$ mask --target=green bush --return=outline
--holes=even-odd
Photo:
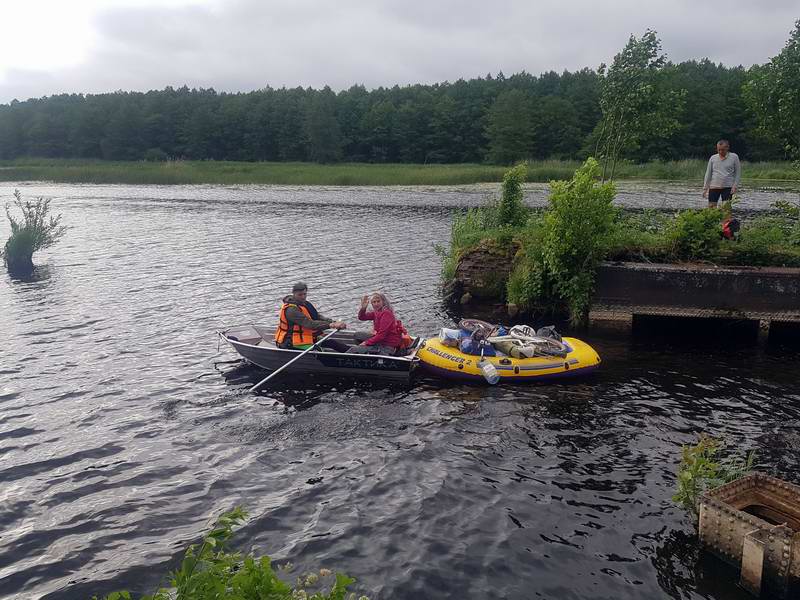
[[[677,489],[672,499],[679,506],[696,517],[699,515],[698,503],[701,496],[707,491],[741,477],[753,468],[755,457],[755,453],[751,452],[745,456],[740,454],[721,459],[717,457],[723,447],[722,441],[706,435],[701,435],[696,445],[684,445],[682,449],[682,456],[677,475]]]
[[[773,207],[777,212],[780,219],[784,224],[784,229],[787,238],[787,242],[793,246],[800,246],[800,201],[793,202],[782,200],[774,203]],[[800,160],[797,164],[800,171]]]
[[[12,215],[10,205],[6,205],[6,214],[10,222],[11,234],[4,247],[3,258],[8,269],[13,272],[29,272],[33,270],[32,256],[36,251],[53,245],[68,229],[60,224],[62,215],[53,216],[49,215],[50,205],[50,199],[39,198],[35,201],[23,201],[18,190],[15,190],[13,203],[22,213],[22,220],[19,221]]]
[[[623,260],[649,262],[663,260],[666,255],[666,240],[665,235],[669,222],[668,216],[652,209],[646,209],[640,213],[626,214],[621,215],[609,235],[609,248],[606,258],[614,260]]]
[[[515,166],[504,174],[502,185],[502,194],[494,212],[497,226],[502,227],[506,226],[517,227],[525,225],[529,215],[529,209],[524,205],[522,185],[526,179],[527,167],[525,163]]]
[[[721,222],[723,218],[723,211],[718,208],[697,209],[682,210],[669,225],[666,234],[669,255],[675,259],[684,260],[711,260],[717,255],[721,241]]]
[[[725,244],[730,252],[729,262],[756,266],[773,264],[774,257],[787,240],[787,229],[781,219],[771,216],[759,216],[742,225],[737,242]]]
[[[553,291],[568,307],[571,321],[575,324],[584,322],[588,313],[597,265],[606,255],[611,243],[615,224],[619,211],[612,203],[616,190],[612,183],[599,183],[600,168],[596,160],[590,157],[575,173],[571,181],[552,181],[548,208],[544,215],[543,254],[545,267],[553,283]]]
[[[530,219],[527,225],[520,233],[518,238],[521,242],[521,249],[516,258],[514,266],[509,276],[506,286],[506,296],[509,303],[515,304],[523,310],[530,310],[536,308],[549,312],[556,312],[558,303],[554,295],[552,281],[546,268],[544,256],[544,221],[542,217]]]
[[[152,595],[142,596],[140,600],[299,600],[345,600],[348,587],[356,580],[337,572],[328,591],[312,591],[313,587],[324,585],[332,575],[327,569],[298,578],[296,584],[292,586],[280,579],[273,569],[270,558],[266,556],[258,558],[230,552],[227,548],[227,543],[233,534],[233,527],[242,523],[247,515],[240,507],[220,516],[215,526],[205,537],[202,544],[189,546],[179,569],[171,574],[171,588],[161,588]],[[132,596],[126,590],[109,594],[104,600],[131,600]],[[363,596],[358,600],[369,600]]]

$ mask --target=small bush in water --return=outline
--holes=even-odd
[[[12,214],[10,206],[6,204],[6,213],[10,223],[12,232],[4,247],[3,258],[9,271],[17,273],[30,273],[33,269],[32,257],[34,252],[52,246],[66,231],[66,226],[60,225],[62,214],[55,216],[49,215],[50,207],[50,199],[39,198],[35,201],[23,201],[19,191],[15,190],[14,195],[15,199],[13,203],[22,213],[22,220],[18,221]]]
[[[695,517],[699,517],[699,510],[698,506],[700,497],[707,491],[741,477],[753,468],[755,457],[755,453],[751,452],[745,456],[741,455],[736,455],[721,459],[717,457],[723,447],[721,440],[702,434],[695,445],[686,445],[682,447],[682,457],[677,474],[677,489],[672,498],[675,503]]]
[[[256,557],[229,552],[226,545],[233,534],[233,527],[242,523],[247,516],[243,509],[237,508],[221,516],[214,527],[206,536],[201,544],[189,546],[179,569],[171,574],[171,588],[161,588],[155,594],[142,596],[140,600],[347,600],[355,600],[355,594],[347,592],[347,588],[356,580],[338,572],[335,576],[325,568],[298,578],[294,586],[282,581],[273,569],[270,558],[266,556]],[[132,600],[133,596],[128,591],[119,591],[106,596],[104,600]],[[314,587],[326,586],[326,582],[331,582],[329,591],[313,591]],[[364,595],[358,600],[369,600]]]

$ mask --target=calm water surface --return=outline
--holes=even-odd
[[[726,437],[733,445],[756,449],[765,468],[794,482],[800,480],[800,405],[795,350],[583,333],[605,359],[597,376],[573,383],[490,388],[457,386],[422,378],[405,387],[284,378],[255,397],[245,389],[264,375],[256,369],[234,368],[224,376],[213,365],[236,357],[216,344],[215,331],[226,325],[274,318],[280,298],[296,278],[309,282],[311,299],[327,314],[353,321],[361,293],[383,288],[394,300],[398,314],[414,333],[430,334],[449,321],[437,298],[439,263],[432,244],[446,240],[453,207],[479,205],[491,188],[358,188],[87,186],[20,184],[24,196],[47,195],[72,229],[58,245],[36,257],[41,267],[29,282],[0,276],[0,322],[6,341],[0,348],[0,598],[84,599],[120,588],[149,593],[220,512],[240,503],[251,517],[237,536],[239,546],[295,563],[297,571],[322,565],[356,575],[360,591],[375,599],[460,598],[679,598],[744,599],[735,571],[700,553],[690,523],[670,503],[679,448],[702,431]],[[624,185],[619,201],[630,206],[688,206],[700,201],[691,185]],[[764,208],[780,194],[765,189],[748,195],[749,208]],[[533,205],[544,200],[544,187],[530,186],[527,196]],[[3,184],[0,195],[7,202],[15,185]]]

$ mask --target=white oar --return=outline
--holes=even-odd
[[[335,334],[339,330],[335,329],[320,339],[295,357],[273,372],[264,379],[250,388],[249,392],[254,392],[273,377],[288,367],[307,353],[315,348],[320,344]]]

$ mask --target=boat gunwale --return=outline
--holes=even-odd
[[[418,352],[424,345],[425,339],[420,336],[415,338],[413,351],[410,355],[402,356],[394,356],[379,354],[360,354],[332,351],[319,351],[315,350],[305,351],[307,355],[313,356],[322,355],[331,357],[336,356],[351,358],[357,357],[362,358],[378,358],[389,359],[395,361],[412,363],[412,368],[416,365],[421,362]],[[248,326],[253,328],[260,336],[262,340],[268,341],[258,329],[255,323],[251,322],[232,326],[217,331],[217,334],[236,350],[236,344],[264,351],[280,353],[289,353],[295,355],[304,352],[303,350],[280,348],[276,346],[263,346],[255,344],[248,344],[237,339],[232,341],[227,335],[227,332],[233,329]]]

